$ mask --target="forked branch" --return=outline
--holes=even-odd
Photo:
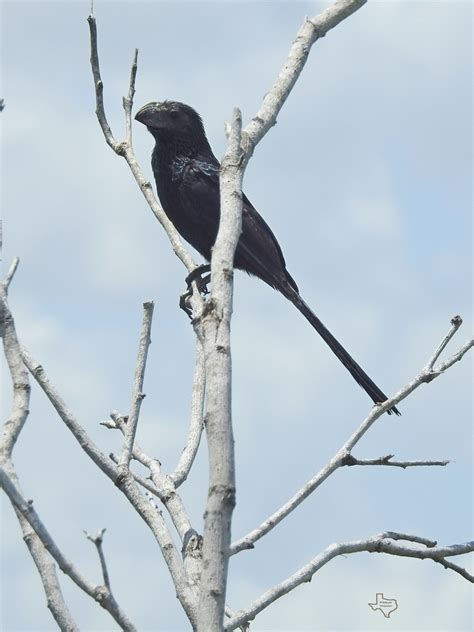
[[[231,555],[246,549],[253,548],[257,541],[276,526],[338,469],[345,465],[383,465],[405,467],[421,466],[446,465],[449,461],[411,461],[390,462],[392,455],[369,461],[359,461],[350,453],[361,439],[386,410],[392,407],[404,399],[422,384],[429,382],[441,375],[464,356],[474,344],[474,338],[464,344],[453,356],[434,369],[432,359],[428,364],[415,378],[393,396],[382,404],[373,407],[370,413],[358,428],[327,464],[283,505],[256,528],[232,544],[231,549]],[[433,356],[435,361],[459,328],[462,321],[459,317],[455,317],[451,322],[455,322],[451,327],[449,332]]]
[[[96,114],[105,139],[107,143],[117,155],[121,156],[126,160],[141,191],[148,203],[153,213],[165,230],[175,253],[190,273],[197,266],[185,248],[176,230],[157,201],[150,182],[146,180],[136,159],[132,144],[132,120],[131,115],[135,90],[135,82],[137,71],[138,49],[134,51],[127,97],[123,99],[125,114],[126,139],[121,142],[117,142],[107,121],[103,98],[104,85],[101,77],[98,51],[97,28],[95,17],[91,14],[88,18],[91,55],[90,59],[95,88],[96,104]],[[193,300],[199,301],[198,295]]]
[[[474,578],[464,569],[446,560],[446,558],[474,552],[474,542],[438,547],[436,542],[420,536],[413,536],[391,532],[385,532],[363,540],[331,544],[297,572],[264,593],[244,609],[239,611],[225,626],[225,631],[230,631],[254,619],[256,615],[282,596],[290,592],[303,583],[311,581],[313,575],[335,557],[359,552],[382,553],[398,556],[421,559],[430,559],[441,564],[446,568],[450,568],[472,582]],[[423,545],[424,549],[397,543],[402,540]]]

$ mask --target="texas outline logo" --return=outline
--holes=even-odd
[[[376,602],[367,604],[375,611],[380,610],[386,618],[389,618],[392,612],[398,608],[398,604],[396,599],[392,599],[384,598],[383,593],[376,593]]]

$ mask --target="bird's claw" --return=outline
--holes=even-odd
[[[192,321],[192,310],[189,306],[188,301],[192,295],[192,290],[189,286],[189,289],[184,293],[180,296],[179,306],[188,316]]]
[[[209,292],[207,287],[210,281],[211,275],[202,276],[210,271],[210,264],[202,264],[189,273],[185,280],[189,291],[193,282],[196,282],[199,292],[203,294],[208,294]]]
[[[192,310],[188,303],[193,293],[192,283],[195,282],[200,293],[204,295],[210,293],[207,287],[212,275],[202,276],[210,271],[210,264],[202,264],[194,269],[185,279],[187,290],[180,297],[179,306],[188,316],[192,321]]]

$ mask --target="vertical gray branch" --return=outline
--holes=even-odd
[[[233,262],[235,250],[241,230],[242,196],[242,175],[240,142],[241,126],[240,111],[234,110],[228,148],[222,161],[220,177],[221,193],[221,220],[211,262],[211,270],[213,285],[210,299],[198,326],[203,335],[208,389],[206,422],[209,456],[209,483],[207,504],[204,518],[203,555],[198,626],[200,632],[216,632],[222,629],[224,615],[232,514],[235,503],[235,474],[231,408],[231,367],[230,326],[233,298]]]
[[[94,536],[90,535],[85,530],[84,532],[88,540],[89,540],[95,545],[99,558],[101,566],[104,584],[110,592],[111,590],[111,586],[105,557],[102,546],[103,544],[103,537],[106,530],[107,529],[103,528]]]
[[[201,340],[196,336],[196,357],[194,374],[193,379],[191,409],[191,419],[187,442],[176,467],[175,471],[170,475],[170,479],[177,489],[186,479],[193,463],[199,447],[203,428],[203,416],[206,387],[206,378],[204,358],[204,353]]]
[[[198,622],[198,632],[216,632],[222,629],[224,614],[232,513],[235,502],[235,481],[231,407],[231,375],[230,322],[232,311],[233,279],[233,261],[235,249],[241,229],[242,195],[242,180],[245,168],[255,146],[276,120],[277,115],[303,68],[312,45],[320,37],[363,5],[366,0],[338,0],[315,20],[306,20],[289,52],[288,58],[275,83],[264,99],[261,109],[242,133],[240,112],[235,109],[230,132],[229,145],[222,161],[220,174],[221,216],[218,235],[212,252],[211,269],[213,287],[210,299],[198,321],[198,332],[202,335],[205,353],[208,390],[206,425],[209,449],[209,490],[206,508],[203,547],[203,564]]]
[[[121,469],[129,467],[138,421],[141,403],[145,396],[142,391],[147,358],[149,346],[151,342],[151,328],[154,305],[152,301],[143,303],[144,312],[141,332],[133,387],[131,408],[127,423],[125,427],[125,437],[122,451],[119,462],[119,466]]]
[[[7,302],[7,296],[8,288],[17,268],[19,260],[15,258],[4,280],[0,285],[0,332],[2,337],[4,352],[12,382],[13,390],[13,399],[10,416],[3,425],[0,446],[0,457],[10,459],[16,442],[29,414],[30,387],[28,373],[22,361],[21,350],[16,333],[14,321]]]

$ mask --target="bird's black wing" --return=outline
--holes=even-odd
[[[183,238],[195,248],[209,262],[211,255],[211,251],[216,239],[219,222],[220,210],[219,181],[219,163],[194,159],[188,161],[182,172],[180,182],[175,185],[167,196],[166,202],[162,204],[165,211]]]
[[[277,289],[286,295],[289,287],[298,293],[298,288],[295,282],[286,269],[286,263],[280,246],[270,227],[256,210],[245,195],[243,195],[242,226],[242,233],[236,249],[234,263],[235,267],[243,270],[260,278],[272,287]]]
[[[170,217],[181,235],[208,260],[217,235],[220,213],[219,163],[213,156],[212,160],[192,159],[184,169],[180,185],[177,189],[175,208],[180,210]],[[260,278],[271,286],[285,293],[285,288],[289,285],[293,290],[298,291],[296,284],[287,271],[283,254],[275,236],[268,225],[256,210],[245,195],[243,195],[242,230],[236,250],[234,262],[234,266]]]

